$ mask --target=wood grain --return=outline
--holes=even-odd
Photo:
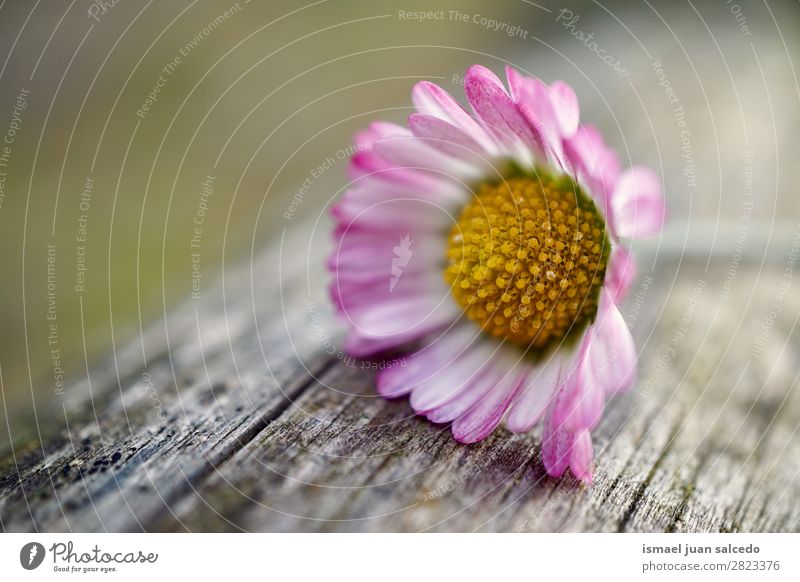
[[[273,249],[227,275],[225,281],[157,324],[66,392],[61,431],[4,454],[0,484],[0,518],[5,531],[202,531],[215,530],[280,531],[794,531],[800,529],[798,468],[800,411],[797,390],[797,340],[793,323],[800,304],[791,293],[782,298],[782,315],[769,326],[769,310],[785,276],[783,264],[740,264],[731,294],[721,293],[729,266],[659,260],[655,271],[643,270],[624,311],[641,351],[640,381],[633,391],[612,401],[595,436],[596,480],[589,488],[570,478],[547,478],[541,463],[538,434],[512,435],[503,428],[479,445],[459,445],[446,427],[414,417],[406,400],[386,401],[374,396],[374,371],[330,353],[327,331],[336,329],[318,277],[323,270],[319,259],[286,261],[292,257],[323,257],[322,249],[306,248],[308,228],[300,227]]]
[[[796,151],[797,94],[788,74],[770,73],[780,62],[763,58],[771,79],[782,79],[783,91],[768,91],[759,55],[779,55],[786,48],[774,33],[758,36],[758,52],[731,26],[719,31],[713,42],[702,31],[689,35],[693,55],[715,55],[720,42],[736,68],[735,83],[718,81],[719,62],[696,60],[711,81],[704,85],[691,75],[670,34],[648,31],[647,54],[631,53],[628,35],[605,34],[610,54],[624,54],[633,74],[630,82],[581,72],[604,65],[561,30],[552,41],[580,63],[575,72],[560,59],[527,50],[518,61],[546,79],[565,78],[583,95],[604,97],[586,100],[581,116],[599,123],[633,160],[661,169],[674,221],[664,238],[634,249],[640,260],[640,274],[623,312],[641,353],[638,386],[608,403],[604,419],[595,432],[595,483],[587,488],[570,477],[551,479],[543,472],[539,434],[513,435],[502,428],[480,444],[456,444],[448,428],[415,417],[406,400],[384,401],[374,394],[374,372],[338,353],[340,334],[325,293],[329,225],[275,220],[269,227],[279,233],[269,248],[238,267],[226,270],[224,279],[118,348],[30,422],[30,436],[0,451],[0,525],[6,531],[799,531],[800,402],[797,322],[800,310],[796,276],[798,237],[796,196],[780,196],[779,184],[797,184],[797,164],[771,165]],[[687,190],[680,132],[671,105],[651,66],[661,60],[689,116],[699,177],[696,190]],[[742,169],[752,160],[759,194],[746,239],[740,246],[744,207]],[[701,27],[690,14],[681,27]]]

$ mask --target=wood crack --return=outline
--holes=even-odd
[[[658,470],[674,444],[678,431],[680,425],[678,424],[671,429],[669,437],[664,447],[660,452],[658,457],[651,467],[645,479],[637,488],[629,505],[618,524],[617,531],[624,532],[629,522],[637,509],[644,498],[644,495],[656,472]]]

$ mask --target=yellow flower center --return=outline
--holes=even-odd
[[[595,316],[610,249],[604,221],[592,200],[567,176],[554,177],[540,171],[531,176],[516,176],[499,182],[482,184],[471,202],[466,206],[448,238],[446,278],[454,296],[468,318],[479,324],[484,331],[497,338],[504,338],[522,346],[542,349],[559,342],[591,321]]]

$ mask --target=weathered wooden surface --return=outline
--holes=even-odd
[[[609,54],[624,55],[632,72],[630,83],[609,75],[584,76],[536,44],[524,45],[530,69],[546,79],[565,78],[577,86],[586,118],[618,129],[630,161],[653,164],[665,178],[672,217],[672,235],[641,249],[639,278],[623,311],[640,349],[640,382],[631,392],[611,401],[595,435],[595,485],[586,488],[570,477],[555,480],[546,476],[539,458],[539,434],[512,435],[503,429],[476,446],[457,445],[448,428],[415,418],[406,400],[386,402],[373,394],[374,372],[346,363],[328,348],[337,336],[324,290],[327,227],[291,223],[275,245],[93,368],[89,377],[68,388],[53,420],[32,427],[34,437],[0,452],[0,525],[5,531],[800,531],[800,396],[797,328],[797,94],[794,78],[779,57],[796,36],[774,34],[770,11],[750,11],[751,24],[757,16],[766,22],[754,45],[742,37],[723,4],[713,42],[688,4],[688,18],[669,20],[693,50],[681,51],[657,18],[645,11],[639,33],[648,53],[631,50],[634,40],[615,28],[602,37]],[[698,188],[688,196],[673,108],[651,67],[652,60],[662,62],[686,109],[699,170]],[[743,221],[742,167],[753,149],[757,200],[741,258],[737,258]],[[578,62],[580,71],[605,65],[556,26],[552,42]],[[60,426],[55,433],[38,434],[38,426]],[[720,72],[736,66],[728,81]]]
[[[503,429],[476,446],[457,445],[447,428],[414,417],[406,400],[387,402],[373,395],[373,374],[327,353],[326,333],[332,326],[323,287],[307,280],[304,260],[297,260],[298,235],[226,277],[224,283],[151,328],[144,338],[148,365],[143,367],[142,340],[134,341],[93,372],[90,379],[68,389],[61,432],[4,455],[0,481],[0,517],[5,531],[303,530],[700,531],[800,530],[798,467],[800,411],[797,390],[797,339],[793,333],[800,300],[789,292],[782,300],[782,316],[764,329],[786,268],[780,260],[764,266],[743,261],[736,275],[739,282],[728,297],[720,293],[729,265],[660,261],[657,271],[644,270],[624,311],[641,350],[641,377],[638,388],[612,402],[596,434],[596,481],[589,489],[570,478],[547,478],[539,458],[539,435],[512,435]],[[320,259],[313,259],[308,272],[321,272]]]

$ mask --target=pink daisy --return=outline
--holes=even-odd
[[[328,260],[334,279],[330,290],[338,312],[347,326],[346,351],[355,358],[402,356],[377,374],[377,391],[387,399],[409,394],[413,410],[436,423],[451,423],[455,439],[469,444],[487,437],[503,421],[512,432],[523,432],[542,424],[542,459],[548,474],[558,477],[567,469],[586,483],[592,482],[592,430],[601,418],[606,396],[628,388],[636,376],[636,352],[630,332],[617,308],[636,274],[632,257],[619,241],[659,233],[666,213],[658,177],[651,170],[637,166],[622,171],[617,155],[605,145],[597,128],[580,124],[577,97],[563,81],[547,85],[507,67],[508,91],[492,72],[475,64],[465,75],[466,94],[474,114],[467,113],[445,90],[429,82],[418,82],[411,94],[416,109],[405,127],[377,121],[355,137],[357,150],[349,166],[352,185],[334,208],[336,248]]]

